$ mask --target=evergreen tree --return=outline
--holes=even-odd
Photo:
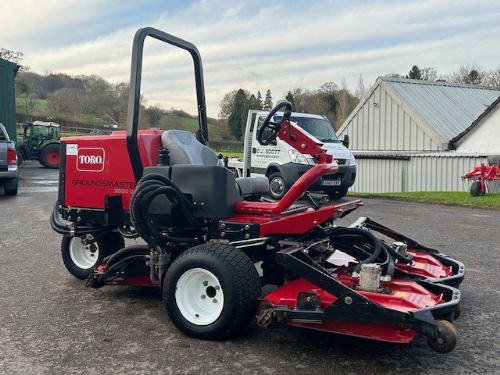
[[[255,108],[261,110],[263,109],[263,105],[262,96],[260,92],[261,91],[258,91],[257,96],[257,108]]]
[[[271,91],[269,88],[266,93],[266,94],[263,107],[264,110],[271,110],[273,107],[273,105]]]
[[[240,140],[243,133],[242,128],[243,124],[246,119],[247,104],[247,97],[243,89],[239,89],[236,94],[234,102],[233,110],[230,115],[228,119],[228,125],[232,135],[238,140]]]
[[[417,65],[413,65],[410,71],[406,76],[406,78],[421,80],[422,78],[421,70],[420,69]]]
[[[295,105],[294,96],[292,92],[290,91],[289,90],[285,98],[285,99],[292,104],[292,107],[295,111]]]

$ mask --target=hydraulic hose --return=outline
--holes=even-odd
[[[150,250],[148,246],[140,245],[132,245],[134,246],[129,246],[121,249],[117,252],[111,255],[104,258],[103,261],[107,268],[127,257],[132,256],[143,256],[149,254]]]
[[[58,233],[63,235],[70,236],[79,236],[89,234],[96,236],[100,233],[106,232],[112,230],[114,227],[107,226],[103,226],[97,227],[85,225],[75,225],[72,229],[69,224],[62,222],[62,221],[58,213],[58,205],[56,201],[50,217],[50,223],[53,230]]]
[[[354,271],[359,273],[362,265],[375,262],[381,256],[381,246],[379,240],[369,232],[365,230],[357,228],[353,228],[335,227],[331,233],[330,240],[333,245],[339,245],[346,250],[352,250],[358,253],[357,256],[361,252],[368,256],[357,264]]]
[[[159,174],[151,174],[145,176],[140,180],[132,197],[130,210],[132,222],[136,230],[147,243],[153,247],[164,241],[179,243],[198,243],[198,239],[186,237],[177,237],[169,235],[161,231],[159,227],[152,222],[149,212],[151,204],[155,198],[162,195],[166,196],[172,205],[186,220],[192,227],[199,228],[203,225],[194,217],[192,204],[171,180]]]

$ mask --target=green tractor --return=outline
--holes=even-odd
[[[23,135],[17,135],[17,146],[18,162],[20,165],[23,160],[38,160],[45,168],[59,168],[60,157],[59,128],[59,124],[52,122],[35,121],[32,123],[27,123],[23,124]]]

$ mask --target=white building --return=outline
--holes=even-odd
[[[462,191],[463,187],[460,177],[476,165],[486,161],[486,155],[500,154],[500,88],[394,78],[378,78],[375,84],[346,120],[338,131],[340,138],[347,134],[350,139],[350,147],[357,157],[358,165],[358,176],[352,191],[375,192],[419,191]]]

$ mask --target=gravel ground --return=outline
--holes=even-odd
[[[60,255],[60,236],[51,230],[48,219],[57,194],[57,172],[40,168],[35,162],[26,162],[21,169],[21,186],[17,197],[0,197],[0,374],[164,374],[207,373],[230,374],[287,374],[304,373],[327,374],[447,374],[500,373],[500,340],[499,327],[500,285],[498,273],[500,262],[500,244],[498,240],[500,215],[498,211],[479,210],[382,200],[365,200],[365,206],[341,221],[346,225],[360,216],[371,217],[416,239],[422,243],[440,250],[464,262],[466,266],[466,278],[462,286],[462,316],[455,322],[460,334],[458,346],[451,354],[439,355],[429,350],[423,340],[400,346],[281,326],[269,330],[252,325],[238,339],[221,342],[200,341],[184,336],[168,320],[158,292],[150,289],[127,287],[106,287],[96,290],[88,289],[65,270]]]

